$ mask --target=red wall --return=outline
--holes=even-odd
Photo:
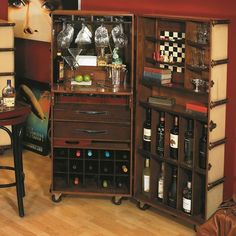
[[[103,0],[96,1],[92,0],[81,0],[81,6],[83,10],[124,10],[140,14],[143,13],[157,13],[168,14],[216,17],[222,17],[230,19],[231,23],[229,29],[229,55],[228,76],[228,97],[230,102],[227,106],[227,117],[226,134],[227,138],[225,164],[225,173],[226,179],[224,193],[224,197],[227,198],[236,192],[236,108],[236,95],[235,90],[236,84],[235,80],[236,52],[236,13],[234,5],[234,0],[229,0],[225,2],[221,0],[205,0],[204,2],[199,0],[181,0],[177,1],[151,0],[137,0],[133,1],[121,0],[117,1]],[[17,40],[17,73],[23,74],[30,78],[33,78],[40,81],[49,81],[50,75],[50,59],[49,44],[31,41]],[[0,18],[7,19],[7,0],[1,0],[0,14]]]

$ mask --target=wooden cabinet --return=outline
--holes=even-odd
[[[72,11],[55,11],[52,15],[52,74],[51,85],[52,97],[51,116],[52,170],[52,199],[60,202],[62,194],[80,194],[112,196],[114,204],[120,204],[123,196],[131,196],[132,188],[133,124],[133,76],[134,44],[134,18],[132,14],[114,12]],[[112,33],[115,27],[122,29],[122,36],[127,40],[125,45],[118,47],[118,56],[122,61],[122,66],[126,70],[120,69],[120,85],[112,84],[111,68],[116,65],[112,62],[114,55],[114,50],[116,46]],[[64,29],[69,29],[73,28],[73,35],[69,44],[64,47],[60,40]],[[64,65],[63,70],[64,77],[59,82],[56,61],[58,51],[62,56]],[[94,37],[103,37],[97,31],[100,26],[109,36],[104,40],[109,40],[108,44],[98,45]],[[91,84],[73,84],[74,78],[79,75],[90,75]],[[69,50],[78,48],[83,50],[74,57]],[[69,59],[74,59],[71,66]]]
[[[193,224],[198,224],[209,218],[222,201],[223,195],[224,169],[224,152],[226,139],[225,134],[225,120],[227,99],[226,94],[227,72],[227,54],[228,20],[222,19],[194,18],[152,15],[137,16],[137,46],[136,69],[136,96],[134,172],[134,196],[137,200],[140,208],[151,206],[178,217]],[[151,150],[143,150],[143,124],[146,118],[146,109],[151,109]],[[157,147],[157,127],[159,123],[161,111],[164,115],[164,155],[160,156],[156,151]],[[172,140],[171,133],[175,116],[178,116],[178,126],[179,130],[177,143],[178,159],[173,159],[170,155],[170,148]],[[142,183],[142,176],[144,164],[146,158],[150,159],[151,176],[149,194],[144,194]],[[192,195],[190,204],[191,212],[187,214],[183,212],[183,190],[188,181],[192,182]],[[169,194],[173,169],[177,169],[176,207],[171,207],[169,203]],[[188,151],[186,133],[189,120],[193,123],[193,135],[191,146],[191,163],[186,163],[185,155]],[[200,142],[205,124],[207,128],[206,147],[206,169],[200,162],[201,149]],[[163,199],[158,201],[158,180],[160,176],[162,164],[164,167],[164,178]],[[175,105],[170,105],[170,97],[175,100]],[[151,101],[150,97],[158,98],[155,104]],[[162,76],[167,73],[172,78],[167,81],[168,76]]]
[[[3,20],[0,20],[0,94],[1,92],[0,97],[2,96],[2,90],[7,84],[7,80],[11,80],[11,84],[15,87],[15,80],[14,76],[15,76],[14,56],[15,52],[14,43],[14,23]],[[5,131],[1,130],[0,133],[1,137],[0,146],[9,146],[11,143],[9,136]],[[10,128],[11,130],[11,127],[7,127]]]

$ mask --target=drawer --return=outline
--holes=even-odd
[[[0,25],[0,36],[1,34],[0,41],[0,48],[13,48],[14,46],[14,30],[12,26],[3,26],[1,27]]]
[[[113,123],[115,124],[108,123],[104,123],[96,124],[98,123],[78,122],[62,122],[56,121],[58,122],[54,122],[54,127],[53,134],[55,139],[59,139],[74,140],[74,141],[81,140],[107,141],[122,142],[129,142],[130,140],[130,125],[121,124]]]
[[[10,72],[14,72],[14,51],[1,51],[0,49],[0,73]]]
[[[55,104],[53,109],[54,113],[54,120],[80,121],[93,122],[106,122],[117,123],[115,122],[122,123],[130,123],[130,110],[128,106],[127,105],[123,105],[91,104],[72,104],[66,103],[68,104]]]

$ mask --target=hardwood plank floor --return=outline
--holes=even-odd
[[[110,198],[106,197],[105,198],[78,196],[65,196],[60,203],[55,203],[51,201],[51,196],[49,190],[51,179],[51,158],[41,156],[29,151],[25,151],[23,156],[24,164],[26,195],[24,199],[25,217],[19,218],[16,202],[16,194],[15,187],[6,189],[0,189],[0,236],[14,236],[21,235],[32,236],[36,235],[45,236],[53,235],[84,236],[116,236],[114,235],[141,236],[191,236],[196,234],[190,226],[181,224],[172,218],[151,208],[151,209],[144,211],[139,210],[135,205],[133,201],[127,200],[123,200],[121,205],[117,206],[111,203]],[[0,165],[11,165],[12,162],[11,151],[9,150],[4,152],[0,157]],[[14,180],[13,174],[8,171],[0,170],[0,179],[1,183]]]

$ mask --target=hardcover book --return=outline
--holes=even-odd
[[[175,104],[175,98],[168,97],[162,96],[156,96],[154,97],[152,96],[148,98],[148,102],[153,104],[162,105],[171,106]]]

